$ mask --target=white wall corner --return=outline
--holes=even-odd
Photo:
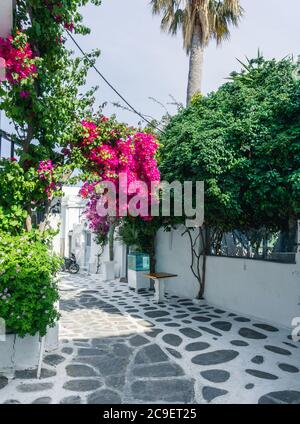
[[[1,4],[0,9],[1,7],[0,20],[0,37],[4,38],[10,35],[12,30],[13,20],[13,10],[14,0],[1,0]]]

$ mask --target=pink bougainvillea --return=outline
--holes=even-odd
[[[51,160],[47,160],[45,161],[41,161],[37,170],[39,178],[43,184],[44,190],[44,191],[47,195],[48,199],[51,199],[56,191],[60,188],[60,183],[59,185],[56,181],[55,172],[56,168],[53,164]]]
[[[80,191],[81,196],[89,200],[86,211],[86,215],[92,229],[98,232],[108,231],[109,225],[109,220],[107,216],[100,216],[97,210],[97,206],[106,192],[101,189],[103,181],[113,182],[116,189],[116,217],[124,216],[128,211],[128,204],[133,196],[137,193],[143,198],[147,199],[148,208],[147,213],[141,211],[140,215],[145,221],[151,219],[150,208],[152,202],[157,201],[152,192],[152,183],[160,182],[160,175],[155,157],[158,146],[158,142],[152,134],[135,131],[131,128],[118,124],[112,119],[101,116],[96,121],[85,120],[80,123],[78,140],[71,147],[79,148],[88,165],[89,173],[94,177],[94,181],[86,181]],[[126,193],[128,203],[124,205],[120,200],[120,195]],[[137,187],[135,193],[129,193],[129,186]],[[143,187],[139,182],[145,183]]]
[[[14,84],[20,84],[24,80],[31,78],[35,78],[37,75],[36,58],[35,58],[28,42],[26,34],[20,31],[17,31],[16,35],[5,38],[0,38],[0,57],[5,60],[5,68],[6,74],[5,76],[9,83]],[[26,98],[29,92],[22,91],[21,96]]]

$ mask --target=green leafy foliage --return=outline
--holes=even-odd
[[[182,111],[171,120],[160,140],[163,146],[160,152],[160,167],[162,178],[170,181],[181,180],[205,181],[205,224],[211,227],[217,227],[224,231],[238,228],[242,230],[265,227],[274,230],[287,229],[289,218],[299,216],[300,210],[300,92],[299,65],[288,58],[280,61],[265,60],[259,54],[258,58],[248,61],[241,73],[233,73],[230,81],[206,97],[195,97],[189,107]]]
[[[0,233],[0,315],[5,321],[8,329],[22,337],[26,335],[34,335],[39,332],[41,336],[46,335],[47,327],[55,325],[59,315],[54,305],[59,298],[57,285],[54,278],[55,273],[59,270],[61,260],[57,256],[50,253],[48,246],[42,238],[35,233],[27,233],[17,236],[12,236],[6,233]]]
[[[37,212],[43,210],[45,199],[45,191],[48,185],[48,181],[39,177],[37,169],[31,167],[26,170],[15,160],[1,159],[0,162],[0,231],[6,231],[15,236],[24,230],[26,220],[33,211]],[[61,179],[61,170],[59,167],[55,172],[56,179]],[[53,192],[60,196],[60,186]]]
[[[139,252],[144,253],[148,253],[150,257],[150,268],[151,272],[155,272],[155,237],[158,230],[163,226],[164,226],[164,222],[162,218],[156,217],[151,220],[146,222],[139,217],[135,217],[127,216],[120,221],[120,225],[118,229],[119,237],[122,242],[129,247],[131,251]]]
[[[85,84],[87,73],[92,65],[87,59],[74,57],[73,52],[67,49],[65,45],[66,37],[65,29],[71,24],[75,33],[84,35],[90,32],[82,23],[82,17],[78,9],[88,3],[89,0],[67,0],[58,2],[41,0],[19,0],[16,5],[14,35],[21,27],[27,36],[30,47],[37,58],[37,77],[30,81],[26,81],[26,86],[12,85],[7,82],[3,84],[0,93],[0,107],[13,122],[22,145],[19,151],[21,162],[25,163],[27,167],[40,160],[51,159],[58,159],[59,155],[54,149],[70,141],[75,127],[80,119],[90,110],[94,99],[93,95],[96,87],[86,91],[82,88]],[[93,63],[99,55],[99,51],[95,51],[87,55],[89,59]],[[25,97],[19,96],[22,90],[27,92]],[[93,0],[94,4],[99,5],[101,1]]]

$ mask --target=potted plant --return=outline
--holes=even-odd
[[[51,253],[45,240],[36,232],[26,233],[14,236],[3,232],[0,235],[0,316],[6,327],[5,341],[0,342],[0,371],[5,372],[17,369],[30,369],[37,368],[40,349],[40,338],[47,334],[48,329],[55,326],[59,316],[56,306],[59,297],[57,283],[55,279],[55,274],[59,269],[61,260],[55,255]]]
[[[119,230],[119,236],[121,240],[129,249],[129,258],[127,266],[128,270],[127,271],[129,286],[136,289],[149,287],[149,280],[142,276],[144,273],[155,272],[155,237],[158,230],[162,225],[162,220],[158,217],[154,218],[150,221],[146,222],[140,217],[135,218],[128,216],[122,220]]]

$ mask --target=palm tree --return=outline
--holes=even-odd
[[[204,50],[211,39],[215,39],[218,45],[224,39],[228,38],[230,34],[229,29],[230,24],[236,26],[243,13],[239,0],[151,0],[153,14],[162,14],[161,29],[175,35],[180,27],[183,33],[183,46],[189,56],[189,72],[187,94],[187,105],[189,103],[194,94],[201,91],[201,87],[203,67],[203,60]]]

